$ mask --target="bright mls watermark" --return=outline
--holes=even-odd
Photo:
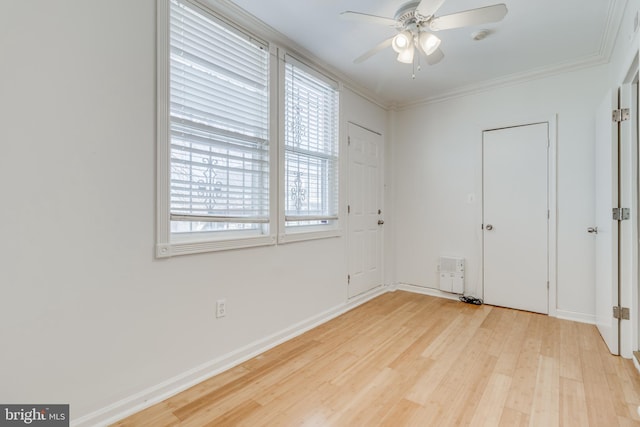
[[[0,427],[18,426],[59,427],[67,427],[70,425],[69,420],[69,404],[44,405],[21,404],[0,404]]]

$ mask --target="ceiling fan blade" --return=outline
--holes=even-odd
[[[388,39],[387,39],[380,43],[372,49],[360,56],[353,61],[356,65],[363,62],[372,56],[378,53],[388,47],[392,44],[393,37]]]
[[[430,55],[426,55],[426,62],[430,65],[434,65],[438,63],[444,58],[444,54],[442,50],[438,48]],[[424,53],[422,49],[420,50]]]
[[[495,22],[502,20],[508,12],[507,8],[505,4],[498,4],[490,6],[484,7],[438,17],[430,21],[430,29],[434,31],[444,30]]]
[[[416,8],[416,11],[424,17],[428,17],[434,15],[446,0],[422,0]]]
[[[356,21],[365,22],[384,25],[393,27],[397,27],[400,25],[395,19],[383,17],[362,13],[350,11],[347,11],[340,13],[340,17],[344,19]]]

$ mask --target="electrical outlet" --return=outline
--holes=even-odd
[[[221,299],[216,301],[216,317],[218,318],[225,317],[226,315],[226,299]]]

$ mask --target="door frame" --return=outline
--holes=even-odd
[[[619,336],[619,354],[625,358],[633,358],[633,352],[640,350],[640,319],[638,313],[640,306],[640,281],[638,267],[640,247],[638,242],[640,223],[640,217],[638,213],[638,203],[640,196],[640,180],[638,142],[638,126],[640,126],[640,111],[637,91],[639,87],[640,68],[639,61],[640,53],[637,49],[633,58],[629,60],[627,70],[620,79],[619,94],[619,108],[631,108],[631,121],[620,124],[619,131],[620,156],[619,175],[619,192],[621,206],[629,207],[633,213],[630,221],[622,221],[619,225],[619,306],[630,308],[630,321],[620,321]]]
[[[351,183],[349,179],[352,163],[351,149],[348,140],[350,135],[349,130],[349,126],[354,126],[377,135],[381,138],[380,141],[378,163],[378,176],[379,180],[377,189],[380,207],[383,211],[380,217],[383,221],[386,216],[384,210],[385,206],[384,195],[384,163],[385,143],[383,133],[372,129],[355,121],[349,120],[345,127],[346,168],[345,175],[348,178],[345,180],[346,186],[345,190],[346,198],[345,207],[346,219],[345,223],[346,235],[345,243],[347,258],[346,266],[347,274],[347,278],[350,274],[350,265],[352,253],[351,230],[351,226],[349,214],[346,207],[350,204],[351,194]],[[375,292],[380,286],[384,286],[385,278],[385,254],[384,250],[385,244],[385,240],[384,227],[379,227],[379,244],[377,261],[380,274],[380,285],[356,295],[349,296],[349,283],[347,283],[346,292],[346,300],[352,300],[357,299],[371,292]]]
[[[557,302],[557,158],[557,114],[544,117],[526,117],[518,119],[505,120],[504,122],[496,123],[481,127],[479,133],[480,166],[478,171],[480,187],[478,192],[481,196],[479,216],[479,227],[483,227],[483,190],[484,186],[483,177],[484,162],[483,157],[483,133],[487,131],[544,123],[548,125],[549,148],[547,162],[548,166],[547,175],[547,192],[549,212],[547,257],[548,255],[548,278],[549,282],[548,297],[548,316],[558,317]],[[481,258],[480,267],[481,289],[484,296],[484,247],[483,238],[479,240]]]

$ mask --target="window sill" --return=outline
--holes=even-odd
[[[167,243],[160,243],[156,245],[156,258],[166,258],[183,255],[211,252],[254,247],[276,245],[276,240],[275,236],[262,236],[238,239],[220,240],[196,240]]]
[[[304,241],[320,239],[340,237],[342,236],[342,229],[334,229],[319,231],[311,231],[291,232],[284,234],[280,234],[278,237],[278,243],[283,244]]]

